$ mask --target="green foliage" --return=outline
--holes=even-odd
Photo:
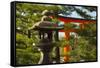
[[[65,47],[67,43],[68,45],[69,43],[70,42],[65,40],[67,39],[63,38],[55,45],[58,45],[60,47]]]
[[[21,65],[36,64],[39,62],[40,57],[40,53],[38,52],[38,48],[32,46],[34,42],[36,44],[37,44],[39,40],[39,39],[38,35],[36,31],[31,31],[31,38],[28,38],[28,28],[32,27],[33,25],[34,24],[39,21],[40,21],[42,16],[44,15],[40,14],[45,10],[54,11],[55,13],[58,9],[58,7],[56,6],[51,6],[47,5],[49,6],[34,4],[35,5],[31,4],[23,3],[20,3],[16,4],[16,31],[17,29],[16,38],[16,63],[20,65],[21,63]]]
[[[38,52],[33,52],[35,51],[31,48],[26,48],[28,49],[16,49],[16,63],[20,65],[24,65],[33,64],[37,64],[40,58],[40,53]]]
[[[70,52],[70,57],[71,55],[70,62],[74,62],[87,61],[96,61],[96,33],[95,35],[96,31],[96,24],[95,23],[93,24],[86,24],[84,29],[79,31],[78,33],[79,37],[77,47],[73,50]]]
[[[20,34],[17,33],[16,36],[16,47],[19,48],[27,48],[27,46],[31,46],[34,41],[32,38],[30,40],[26,35]]]
[[[40,58],[40,52],[39,54],[38,49],[33,47],[32,45],[34,41],[35,40],[31,38],[29,39],[26,35],[20,34],[17,33],[16,36],[16,63],[19,64],[23,65],[32,64],[37,64]]]
[[[77,26],[71,23],[66,23],[68,24],[64,24],[64,30],[76,29],[74,28]]]

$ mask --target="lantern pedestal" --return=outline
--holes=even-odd
[[[50,52],[51,52],[53,48],[53,44],[54,43],[50,42],[50,39],[49,41],[46,37],[46,39],[42,39],[37,46],[40,48],[43,53],[43,58],[41,64],[48,64],[52,63],[50,56]]]

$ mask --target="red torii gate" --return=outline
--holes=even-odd
[[[80,28],[83,29],[84,28],[84,24],[85,24],[95,23],[97,21],[95,20],[89,20],[76,18],[65,17],[59,16],[58,18],[59,20],[64,22],[64,24],[73,22],[76,23],[80,23]],[[67,30],[67,32],[64,30],[59,31],[61,32],[65,32],[66,38],[67,39],[69,39],[69,34],[67,33],[72,32],[76,32],[76,30],[74,29],[69,29],[71,30]]]
[[[64,22],[64,24],[73,22],[76,23],[80,23],[80,25],[79,25],[81,29],[84,29],[84,24],[87,24],[96,23],[96,20],[91,20],[81,19],[75,18],[65,17],[59,16],[58,18],[59,20]],[[68,30],[62,30],[59,32],[65,32],[66,38],[66,40],[69,40],[70,36],[70,32],[77,32],[77,30],[75,29],[72,29]],[[65,54],[71,50],[71,48],[69,44],[66,44],[66,47],[64,47],[64,52]],[[67,55],[65,56],[64,57],[64,62],[68,62],[70,57]]]

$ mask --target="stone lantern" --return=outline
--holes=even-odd
[[[54,46],[53,44],[54,42],[53,41],[53,37],[54,37],[54,41],[56,42],[59,41],[58,32],[58,31],[63,29],[63,27],[60,27],[56,25],[58,24],[54,24],[47,21],[45,21],[41,24],[40,24],[34,28],[32,29],[38,31],[40,39],[40,41],[37,45],[37,47],[39,47],[43,53],[43,57],[42,64],[49,64],[53,62],[50,60],[50,53],[52,50]],[[56,63],[60,63],[60,56],[59,47],[55,45],[56,49]],[[52,35],[54,35],[53,33],[55,33],[55,35],[55,36]]]

